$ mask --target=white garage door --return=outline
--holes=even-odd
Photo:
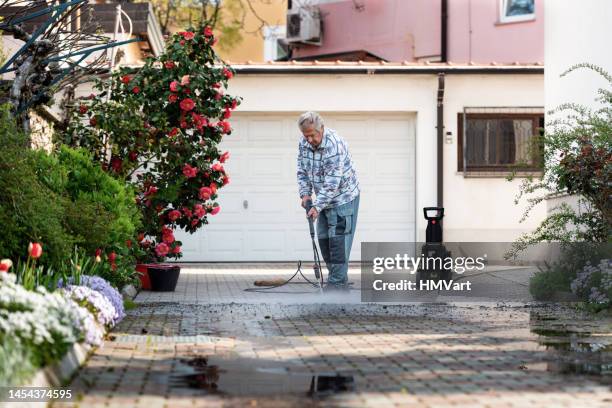
[[[184,261],[208,262],[213,261],[281,261],[312,260],[312,250],[305,213],[300,206],[296,181],[296,160],[298,139],[302,136],[296,125],[297,114],[236,114],[232,119],[234,132],[223,140],[222,149],[230,151],[231,157],[225,167],[231,177],[231,183],[220,191],[221,212],[217,215],[209,217],[210,224],[194,235],[176,234],[183,241]],[[356,233],[351,256],[351,260],[360,260],[360,242],[377,241],[413,241],[415,237],[415,151],[414,116],[409,114],[335,114],[327,113],[323,116],[327,126],[337,130],[348,142],[361,185],[361,201]]]

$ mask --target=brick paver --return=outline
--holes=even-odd
[[[351,407],[458,407],[603,407],[612,404],[610,385],[612,322],[609,318],[581,316],[567,308],[519,305],[471,304],[446,305],[434,304],[387,305],[379,304],[360,304],[354,294],[328,302],[318,294],[257,294],[242,291],[257,276],[262,276],[271,269],[233,267],[199,269],[183,274],[177,292],[168,294],[142,292],[137,298],[138,305],[112,333],[110,338],[92,356],[70,385],[80,400],[53,406],[169,407],[196,406],[250,407],[328,406]],[[576,370],[596,371],[607,364],[607,375],[576,374]],[[561,336],[561,330],[569,330],[572,334]],[[279,266],[275,273],[286,271]],[[558,335],[546,337],[537,333]],[[587,349],[600,351],[588,354]]]

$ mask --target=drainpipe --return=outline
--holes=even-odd
[[[447,62],[447,47],[448,45],[447,40],[448,36],[447,32],[448,26],[448,0],[441,0],[441,51],[440,56],[441,62]]]
[[[443,101],[444,97],[445,75],[444,73],[439,73],[438,76],[437,109],[437,185],[437,207],[443,207],[443,144],[444,122],[443,118],[444,112],[444,103]]]

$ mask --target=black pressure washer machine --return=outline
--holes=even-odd
[[[424,218],[428,221],[426,232],[426,241],[421,250],[421,256],[425,259],[417,271],[416,278],[418,284],[420,281],[437,280],[451,281],[452,277],[452,268],[444,268],[445,263],[444,261],[447,257],[451,257],[451,252],[447,250],[443,243],[443,234],[441,222],[444,215],[444,207],[423,207]],[[426,258],[429,258],[429,262],[425,263]],[[441,260],[432,261],[437,258],[441,258]]]

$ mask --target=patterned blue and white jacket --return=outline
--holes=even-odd
[[[297,163],[297,178],[300,197],[312,194],[313,188],[316,195],[313,205],[319,212],[324,209],[335,207],[349,202],[358,196],[360,191],[358,179],[348,147],[347,142],[332,129],[325,128],[321,144],[315,150],[302,136],[299,141]]]

